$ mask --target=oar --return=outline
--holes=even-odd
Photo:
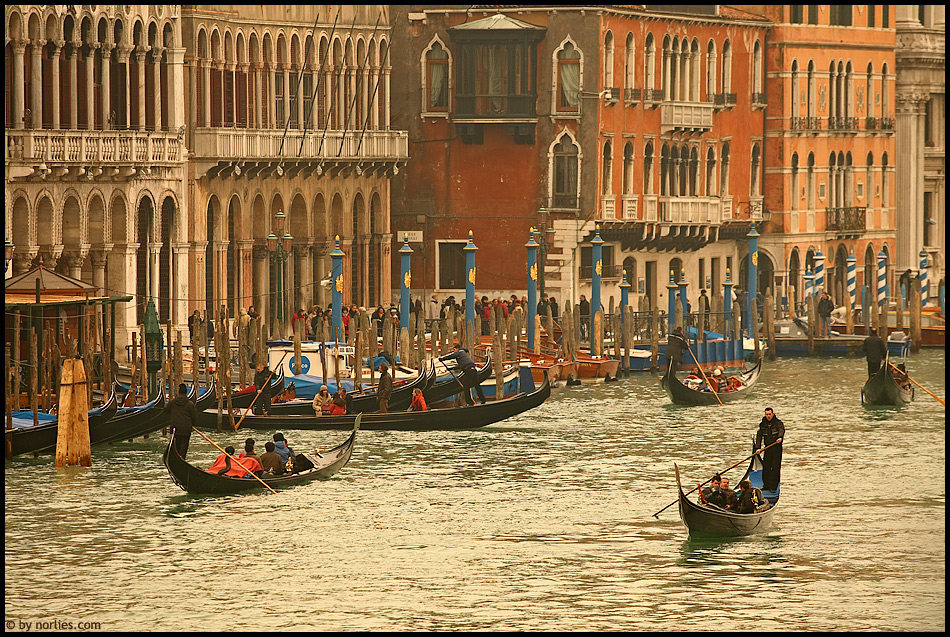
[[[273,369],[264,384],[258,390],[249,406],[246,409],[239,420],[234,426],[234,431],[237,431],[247,414],[251,412],[253,405],[261,394],[263,387],[269,385],[270,380],[277,369]],[[286,356],[290,351],[286,351],[278,363],[277,368],[278,368]]]
[[[247,469],[240,461],[239,459],[229,454],[223,449],[215,443],[207,436],[195,427],[192,428],[216,448],[238,464],[240,467]],[[273,493],[278,493],[273,488],[252,472],[247,472]]]
[[[699,369],[705,381],[721,406],[724,405],[723,404],[717,393],[709,382],[701,366],[698,362],[695,356],[692,352],[688,344],[687,343],[687,348],[691,355],[696,365]],[[672,364],[672,359],[669,363]]]
[[[727,468],[718,472],[719,475],[723,474],[755,456],[761,452],[777,444],[781,443],[782,439],[778,439],[778,440],[746,457]],[[662,509],[653,514],[653,517],[658,518],[658,515],[674,504],[675,504],[679,501],[678,499],[666,506]],[[687,496],[711,481],[712,477],[685,494]]]
[[[904,372],[900,372],[903,374],[912,382],[919,387],[929,394],[933,397],[943,405],[945,406],[945,401],[934,394]],[[897,367],[888,361],[888,365],[900,371]]]

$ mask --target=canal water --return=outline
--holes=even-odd
[[[768,362],[751,397],[722,407],[671,406],[654,375],[642,374],[613,383],[557,389],[540,408],[495,426],[464,432],[363,432],[349,465],[332,479],[270,494],[217,497],[188,497],[172,483],[161,463],[162,436],[94,450],[93,468],[55,469],[49,457],[8,460],[5,472],[5,621],[15,631],[35,622],[98,622],[103,630],[892,630],[945,630],[945,411],[922,390],[907,408],[861,407],[859,389],[867,373],[864,359],[804,358]],[[690,540],[672,506],[655,520],[652,514],[675,499],[674,461],[691,487],[748,454],[752,436],[766,406],[772,406],[787,428],[780,507],[768,534],[731,540]],[[945,397],[945,351],[927,350],[908,361],[911,376],[941,397]],[[335,445],[344,432],[284,432],[297,450]],[[188,454],[193,463],[209,465],[218,452],[195,435]],[[217,442],[239,445],[248,434],[263,442],[264,432],[216,435]]]

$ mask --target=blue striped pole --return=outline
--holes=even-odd
[[[883,310],[887,295],[886,268],[886,256],[882,251],[878,253],[877,289],[877,302],[879,311]]]
[[[810,270],[806,269],[804,276],[804,287],[805,287],[803,300],[807,305],[808,298],[813,295],[813,282],[814,276]]]
[[[919,254],[920,260],[920,274],[919,274],[921,285],[921,308],[925,307],[929,296],[928,283],[928,273],[927,268],[928,256],[925,250],[921,249]]]
[[[631,286],[626,279],[626,271],[622,270],[622,281],[620,285],[621,291],[620,314],[620,329],[619,333],[620,339],[620,347],[625,349],[629,346],[625,342],[624,319],[625,308],[628,304],[629,298],[629,289]],[[626,369],[625,363],[629,357],[621,356],[621,368]]]
[[[332,289],[332,326],[333,332],[332,337],[334,341],[337,339],[338,335],[342,335],[342,304],[343,280],[343,259],[345,255],[340,248],[340,237],[336,234],[335,241],[335,249],[330,253],[332,268],[331,266]]]
[[[674,273],[672,269],[670,271],[669,282],[667,286],[668,294],[668,325],[667,327],[668,333],[671,333],[675,327],[675,315],[676,293],[677,286],[674,281]]]
[[[408,234],[404,234],[404,242],[399,251],[401,259],[401,280],[400,303],[400,328],[405,328],[410,329],[410,301],[411,279],[410,262],[413,251],[409,245]]]
[[[527,331],[528,345],[529,350],[534,351],[535,343],[535,316],[537,313],[537,295],[538,275],[537,252],[539,245],[535,239],[535,232],[534,227],[530,228],[529,240],[525,245],[527,249],[527,261],[528,279],[527,283],[528,299]]]
[[[754,222],[747,236],[749,241],[748,286],[748,321],[747,323],[748,335],[753,338],[758,338],[758,334],[753,334],[757,314],[757,284],[758,274],[757,270],[758,258],[757,242],[760,235],[757,231]]]
[[[724,313],[725,317],[724,334],[725,338],[731,338],[732,332],[732,299],[733,293],[732,288],[734,284],[731,280],[731,270],[727,267],[726,277],[723,284],[724,288]]]
[[[688,311],[687,288],[687,283],[684,270],[680,272],[679,290],[679,294],[683,318],[684,334],[686,333],[686,327],[688,324]]]
[[[850,301],[850,308],[853,312],[856,300],[856,259],[853,246],[847,259],[847,288]]]
[[[590,328],[590,351],[592,355],[595,351],[595,323],[594,319],[597,313],[601,308],[601,300],[602,250],[603,239],[599,236],[599,226],[595,225],[595,236],[592,240],[592,290],[591,295]]]
[[[813,292],[816,296],[822,294],[824,283],[824,262],[825,258],[823,254],[819,249],[814,257],[815,266],[814,281],[814,287]]]
[[[466,334],[473,335],[473,331],[475,323],[474,305],[475,297],[475,280],[476,276],[475,255],[477,248],[473,242],[473,233],[470,229],[468,237],[468,242],[463,249],[466,257],[466,293],[465,326]]]

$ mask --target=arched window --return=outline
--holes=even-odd
[[[845,155],[844,174],[844,205],[849,208],[854,206],[854,179],[852,155],[850,151]]]
[[[436,112],[446,112],[449,108],[449,55],[440,42],[435,41],[425,55],[425,73],[426,83],[425,98],[426,102],[425,107],[427,111]]]
[[[828,162],[828,176],[827,180],[828,186],[828,208],[834,209],[834,208],[838,207],[836,181],[837,160],[834,152],[831,151]]]
[[[716,46],[714,40],[710,39],[707,45],[706,74],[706,93],[708,102],[713,102],[711,96],[717,93],[716,50]]]
[[[726,196],[730,193],[729,182],[730,145],[727,141],[723,146],[721,157],[720,170],[720,191],[722,196]]]
[[[562,48],[557,52],[556,60],[557,68],[557,97],[556,110],[563,112],[578,112],[580,102],[580,54],[571,42],[566,42]]]
[[[797,121],[800,116],[799,109],[799,66],[797,60],[793,60],[791,68],[791,83],[790,108],[792,124],[793,128],[797,126]]]
[[[577,209],[578,202],[579,148],[567,133],[561,135],[558,142],[554,145],[552,157],[552,203],[554,208],[562,208]]]
[[[660,196],[666,196],[671,194],[670,182],[671,162],[670,150],[668,144],[664,143],[661,148],[660,167],[661,176],[660,177]]]
[[[811,211],[815,209],[815,160],[814,153],[810,152],[808,156],[807,177],[807,194],[806,201],[807,209]]]
[[[881,90],[881,118],[890,118],[889,106],[888,83],[888,66],[885,62],[882,67]]]
[[[654,193],[653,176],[654,146],[652,142],[648,142],[644,148],[643,171],[643,186],[644,194],[652,195]]]
[[[882,154],[881,185],[881,206],[885,209],[889,207],[888,175],[888,156],[886,152]]]
[[[624,87],[626,91],[632,90],[635,85],[635,57],[634,38],[632,33],[628,33],[625,46]]]
[[[868,152],[867,156],[865,184],[866,196],[866,203],[868,207],[873,206],[873,188],[872,184],[873,180],[872,176],[873,160],[874,162],[873,152]]]
[[[716,172],[715,168],[716,162],[715,150],[711,145],[707,150],[706,159],[705,188],[706,196],[716,196],[717,192],[715,186],[715,178]]]
[[[829,65],[828,73],[829,77],[829,98],[828,115],[829,117],[828,128],[833,129],[837,128],[837,76],[836,71],[835,62],[833,59]]]
[[[644,74],[644,86],[647,91],[652,91],[655,87],[655,41],[652,33],[648,33],[645,42],[645,52],[644,61],[645,65]],[[652,95],[648,96],[644,95],[644,99],[652,99]]]
[[[761,181],[760,177],[761,167],[761,151],[758,143],[754,143],[752,147],[751,158],[751,186],[750,190],[752,196],[757,197],[761,195]]]
[[[614,87],[614,39],[611,31],[607,31],[604,41],[604,49],[605,53],[604,58],[604,89]]]
[[[874,118],[874,95],[873,72],[873,63],[869,62],[867,67],[866,88],[867,118]],[[873,5],[869,5],[869,10],[873,8]]]
[[[790,205],[790,209],[794,211],[798,211],[800,203],[799,199],[800,195],[799,190],[799,160],[798,153],[793,153],[791,160],[791,172]],[[795,230],[793,227],[793,233]]]
[[[698,147],[694,146],[690,149],[689,166],[689,196],[697,196],[699,193],[698,189],[699,185],[699,152]]]
[[[845,101],[844,106],[844,114],[849,120],[854,117],[854,104],[853,95],[854,91],[853,82],[853,67],[851,61],[848,61],[845,71],[844,88],[844,97]],[[849,122],[849,128],[854,128],[854,124]]]
[[[723,46],[722,73],[722,79],[721,84],[723,93],[731,93],[731,77],[732,55],[732,49],[730,40],[726,39]]]
[[[603,146],[602,169],[602,194],[607,195],[612,193],[612,145],[610,140],[606,140]]]
[[[753,95],[754,101],[764,102],[764,100],[755,100],[756,94],[761,94],[764,92],[763,87],[763,67],[762,50],[760,41],[756,40],[753,47]]]
[[[807,117],[811,120],[815,119],[816,107],[816,102],[815,65],[813,60],[810,60],[808,65],[807,74]],[[809,122],[809,127],[811,127],[811,122]]]
[[[624,146],[623,161],[622,192],[625,196],[633,194],[633,183],[634,157],[633,144],[628,141]]]

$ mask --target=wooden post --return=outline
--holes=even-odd
[[[496,389],[495,400],[501,400],[504,396],[504,385],[503,362],[505,358],[505,352],[503,340],[503,333],[508,324],[504,316],[504,311],[500,305],[494,308],[493,330],[494,364],[494,368],[496,383]]]
[[[362,394],[362,361],[363,339],[363,331],[360,324],[363,316],[359,314],[355,317],[351,318],[351,334],[355,331],[354,380],[354,392],[358,386]],[[353,320],[357,322],[353,326]]]
[[[789,319],[793,320],[798,317],[796,316],[795,303],[795,297],[796,289],[794,285],[790,285],[788,291],[789,301],[788,305],[789,309]]]
[[[604,337],[603,324],[603,313],[601,310],[597,310],[592,317],[592,324],[591,328],[594,336],[593,341],[593,351],[590,353],[595,356],[603,356],[603,341]]]
[[[94,372],[93,362],[94,348],[94,313],[91,306],[88,303],[83,306],[84,318],[83,353],[83,363],[85,374],[86,382],[85,386],[87,394],[87,406],[92,406],[92,395]]]
[[[14,411],[19,411],[22,405],[20,397],[21,377],[22,344],[21,343],[22,336],[21,311],[16,311],[14,319],[13,361],[14,370],[13,371],[13,389],[15,404],[16,406]]]
[[[219,414],[226,403],[231,431],[235,429],[231,391],[231,353],[227,327],[227,307],[221,304],[219,316],[218,327],[216,331],[216,364],[217,380],[216,385],[219,398]],[[223,422],[223,417],[218,419]]]
[[[399,335],[401,357],[400,358],[403,364],[408,366],[410,363],[410,342],[411,344],[408,327],[401,327]],[[392,372],[395,373],[395,368]]]
[[[416,355],[417,365],[417,369],[421,371],[426,362],[425,349],[425,320],[423,312],[419,312],[416,318],[417,323],[416,328],[416,343],[417,351]]]
[[[879,314],[879,324],[878,334],[882,339],[886,341],[888,337],[888,319],[890,307],[890,297],[885,297],[884,303]]]
[[[817,330],[817,317],[815,299],[814,295],[810,295],[807,300],[808,327],[807,332],[808,351],[810,356],[814,356],[815,352],[815,345],[814,341]]]
[[[60,467],[76,465],[91,466],[91,457],[88,420],[88,409],[85,370],[82,361],[69,357],[64,360],[61,376],[55,466]]]
[[[299,318],[293,320],[294,346],[294,374],[297,375],[301,374],[302,369],[301,358],[301,335],[303,328],[303,322]]]
[[[174,373],[172,387],[177,388],[183,381],[183,360],[182,335],[180,331],[176,331],[175,349],[174,356]]]
[[[549,304],[546,309],[544,321],[545,332],[547,337],[548,341],[552,343],[555,341],[554,332],[554,324],[551,306]]]
[[[572,344],[573,331],[570,327],[573,323],[571,306],[566,304],[561,316],[562,336],[562,357],[566,360],[573,360],[573,342]]]
[[[896,311],[895,326],[895,331],[903,331],[903,305],[905,300],[903,292],[898,283],[898,293],[896,299],[897,299],[895,311]]]
[[[846,330],[847,334],[854,334],[854,322],[853,309],[851,308],[850,295],[845,303],[846,310]]]
[[[137,403],[137,396],[136,385],[138,378],[138,334],[134,329],[131,333],[131,363],[129,388],[126,400],[127,406],[135,406]],[[196,370],[197,358],[194,358],[193,369]],[[196,371],[192,371],[197,379]],[[131,396],[131,402],[130,404],[128,396]]]
[[[31,326],[29,351],[30,361],[30,370],[29,401],[33,415],[34,425],[38,425],[38,395],[38,368],[37,336],[35,326]]]
[[[770,361],[774,361],[776,357],[775,348],[776,348],[774,330],[773,297],[770,288],[765,298],[764,316],[765,318],[764,330],[768,346],[768,357]]]
[[[921,329],[921,290],[919,278],[913,278],[911,285],[911,292],[909,300],[909,315],[911,346],[911,351],[915,353],[919,352],[921,345],[922,330]]]
[[[5,377],[4,375],[6,424],[5,429],[6,433],[5,458],[10,459],[12,456],[12,415],[14,410],[13,399],[19,389],[14,387],[14,376],[11,365],[11,347],[9,343],[5,343]],[[15,334],[15,338],[19,338],[19,334]]]
[[[658,306],[654,303],[651,313],[651,372],[656,372],[659,368],[659,357],[658,353],[659,345],[659,329],[660,323]]]
[[[572,317],[573,319],[573,332],[572,341],[575,351],[579,351],[581,347],[581,321],[579,304],[575,304]]]
[[[871,298],[869,301],[869,318],[866,322],[866,334],[870,334],[869,328],[873,327],[877,328],[879,324],[879,313],[876,299]]]

